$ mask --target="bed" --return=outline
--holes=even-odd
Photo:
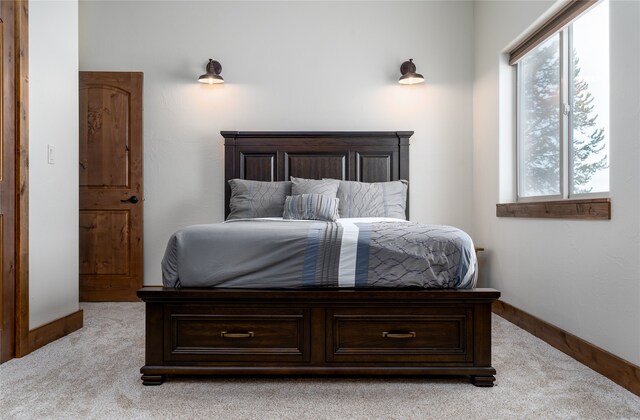
[[[432,289],[421,287],[379,288],[335,288],[329,287],[280,288],[180,287],[144,287],[137,293],[146,305],[145,365],[141,369],[143,385],[161,385],[167,376],[182,375],[356,375],[394,376],[467,375],[475,386],[493,386],[495,370],[491,365],[491,303],[500,296],[498,290],[475,288],[453,289]],[[295,177],[320,180],[325,178],[372,183],[409,180],[409,142],[412,132],[225,132],[221,133],[225,140],[225,215],[229,216],[231,195],[229,180],[283,181]]]

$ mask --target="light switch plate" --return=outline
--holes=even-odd
[[[51,165],[55,164],[54,155],[54,146],[50,144],[46,145],[48,146],[47,152],[48,164],[52,164]]]

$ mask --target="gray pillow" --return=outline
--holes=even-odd
[[[319,194],[326,195],[332,198],[335,198],[340,184],[340,180],[330,179],[319,180],[291,177],[292,187],[291,195],[312,194]]]
[[[285,201],[283,215],[284,219],[335,221],[338,217],[338,206],[339,200],[322,194],[302,194],[300,195],[288,196]]]
[[[390,217],[402,219],[406,219],[406,200],[408,184],[404,179],[399,181],[373,183],[367,183],[352,181],[340,181],[340,184],[337,195],[339,199],[339,211],[340,217],[346,218],[361,217]]]
[[[287,196],[291,195],[291,182],[287,181],[275,182],[266,182],[237,179],[232,179],[228,181],[231,188],[230,209],[230,213],[226,220],[246,218],[275,217],[282,217],[284,203]]]

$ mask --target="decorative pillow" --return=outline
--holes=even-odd
[[[286,197],[291,195],[291,182],[287,181],[275,182],[266,182],[237,179],[232,179],[228,181],[231,188],[230,209],[230,213],[226,220],[245,218],[276,217],[282,217],[283,208]]]
[[[322,194],[302,194],[300,195],[288,196],[285,201],[283,215],[283,219],[313,220],[330,221],[335,221],[338,217],[338,206],[339,200]]]
[[[291,177],[292,187],[292,195],[311,194],[320,194],[335,198],[340,184],[340,180],[330,179],[326,179],[320,180],[310,179]]]
[[[390,217],[402,219],[406,219],[406,200],[408,184],[404,179],[399,181],[373,183],[367,183],[352,181],[340,181],[340,184],[337,195],[339,199],[339,211],[340,217],[346,218],[357,217]]]

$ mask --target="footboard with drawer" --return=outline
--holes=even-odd
[[[500,296],[494,289],[444,290],[281,290],[225,289],[175,289],[159,287],[144,287],[137,294],[146,304],[146,336],[145,365],[141,370],[144,385],[160,385],[168,375],[392,375],[398,376],[447,375],[467,375],[476,386],[493,386],[495,370],[491,365],[491,303]]]

